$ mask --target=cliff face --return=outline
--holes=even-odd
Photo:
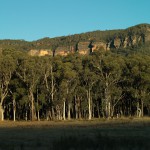
[[[127,36],[124,38],[115,37],[112,41],[111,44],[110,49],[115,48],[116,49],[121,48],[125,48],[138,45],[141,43],[144,43],[144,37],[140,36],[132,35],[134,36]]]
[[[147,28],[147,31],[145,35],[145,42],[150,42],[150,28]]]
[[[114,49],[112,50],[123,48],[137,47],[139,45],[147,43],[145,42],[150,42],[150,25],[146,24],[141,24],[143,25],[138,25],[124,30],[104,31],[103,32],[99,31],[94,33],[94,32],[86,35],[86,33],[81,35],[84,37],[82,39],[81,36],[77,36],[73,35],[72,36],[71,38],[66,36],[67,37],[57,38],[57,39],[54,43],[57,43],[54,49],[53,50],[49,49],[42,49],[42,48],[39,50],[33,49],[29,51],[29,55],[34,56],[42,56],[49,55],[53,56],[60,55],[65,56],[69,54],[76,53],[78,53],[82,55],[87,55],[92,52],[99,50],[103,50],[108,51]],[[42,47],[42,44],[44,48],[44,46],[53,47],[53,43],[54,42],[48,41],[51,40],[47,38],[42,41],[40,45],[38,41],[36,47]]]
[[[78,53],[82,55],[86,55],[90,53],[90,49],[89,45],[90,47],[90,42],[79,42],[78,45],[78,50],[77,48]]]
[[[74,53],[75,51],[74,47],[72,46],[60,46],[62,47],[57,47],[53,52],[54,57],[55,56],[58,55],[65,56],[71,53]]]
[[[27,53],[31,56],[42,56],[51,55],[52,57],[53,54],[51,50],[43,49],[39,50],[33,49],[31,50]]]
[[[93,42],[92,45],[92,52],[93,52],[99,49],[102,49],[106,51],[106,50],[110,50],[109,46],[107,45],[110,45],[105,42],[100,42],[102,41],[98,42]]]

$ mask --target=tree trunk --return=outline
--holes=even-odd
[[[62,120],[61,113],[60,109],[58,112],[58,120]]]
[[[31,96],[31,119],[33,122],[34,118],[34,102],[33,93]]]
[[[89,115],[88,119],[91,120],[92,116],[91,107],[91,99],[90,88],[87,92],[88,100],[88,107]]]
[[[16,121],[16,102],[14,97],[13,100],[13,120]]]
[[[105,114],[106,118],[109,118],[110,116],[110,108],[109,95],[108,87],[109,87],[108,81],[106,80],[105,83],[104,95],[105,103]],[[106,75],[106,78],[107,78],[108,75]]]
[[[40,121],[39,109],[37,112],[37,120]]]
[[[4,109],[2,105],[5,97],[3,93],[1,93],[1,97],[0,108],[0,120],[3,121],[4,121]]]
[[[97,101],[97,106],[98,118],[100,118],[100,112],[99,103]]]
[[[68,103],[68,120],[70,120],[70,110],[71,108],[70,103]]]
[[[143,104],[143,100],[141,100],[141,117],[145,116],[144,115],[143,106],[144,108]]]
[[[66,120],[65,111],[65,100],[63,103],[63,120]]]
[[[139,107],[139,102],[137,102],[137,117],[141,117],[141,109]]]
[[[108,102],[108,118],[110,118],[111,106],[110,102]]]
[[[76,94],[75,96],[75,103],[74,101],[75,109],[75,119],[78,119],[78,103],[77,99],[78,101]]]
[[[39,110],[39,100],[38,91],[38,87],[37,90],[37,120],[40,121]]]
[[[13,120],[16,121],[16,111],[14,109],[13,114]]]
[[[51,63],[50,70],[50,75],[45,74],[45,82],[47,91],[50,95],[49,94],[50,98],[50,107],[49,105],[50,108],[52,121],[55,117],[55,114],[53,105],[54,97],[54,91],[55,85],[54,81],[53,68],[52,64]],[[51,79],[51,85],[48,84],[48,77],[52,78]]]
[[[25,116],[25,117],[26,122],[28,118],[28,114],[26,109]]]
[[[52,118],[50,109],[49,107],[46,113],[46,118],[47,122],[49,120],[51,120],[51,118]]]
[[[81,99],[83,98],[79,98],[79,104],[78,108],[79,114],[78,112],[79,116],[79,119],[82,119],[82,112],[81,103]]]
[[[36,116],[34,102],[34,96],[32,91],[30,91],[30,95],[31,107],[31,112],[30,116],[31,114],[31,119],[32,121],[36,120]]]
[[[79,114],[78,112],[79,116],[79,119],[82,119],[82,116],[81,109],[79,109]]]
[[[78,108],[78,118],[81,119],[82,119],[81,104],[81,100],[82,99],[78,98],[79,102],[77,103],[79,103]]]
[[[57,120],[61,120],[61,113],[59,105],[56,105],[56,118]]]
[[[75,118],[78,119],[78,107],[76,102],[75,107]]]
[[[51,74],[51,96],[52,110],[52,119],[56,118],[55,117],[54,109],[53,105],[54,97],[54,82],[53,69],[52,64],[51,67],[51,72],[50,70]]]
[[[0,120],[3,121],[4,121],[4,110],[2,104],[0,104]]]

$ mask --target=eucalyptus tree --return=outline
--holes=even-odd
[[[15,73],[16,70],[13,71],[15,72],[13,73],[9,84],[9,92],[8,99],[6,105],[8,105],[12,107],[8,109],[12,109],[13,114],[13,120],[15,121],[17,116],[18,119],[20,119],[21,113],[22,110],[23,112],[23,108],[21,108],[22,106],[20,108],[20,103],[21,97],[25,95],[25,92],[22,91],[26,91],[24,87],[20,81],[18,79]],[[14,65],[15,63],[15,70],[16,69],[16,65],[18,61],[18,57],[19,58],[22,56],[26,55],[26,52],[24,51],[13,49],[3,49],[3,53],[2,51],[3,56],[7,56],[11,57],[10,62],[12,58]],[[12,119],[11,116],[11,112],[9,113],[10,115],[9,119]]]
[[[143,112],[143,110],[145,103],[146,102],[150,91],[149,92],[150,86],[150,77],[149,79],[150,71],[150,57],[145,55],[139,54],[141,55],[137,54],[135,55],[131,55],[128,59],[127,65],[128,67],[131,80],[131,86],[130,91],[133,97],[134,98],[136,99],[137,115],[139,117],[144,115]]]
[[[3,106],[4,104],[5,98],[6,98],[9,92],[9,85],[16,66],[15,65],[14,59],[9,55],[1,55],[0,60],[0,118],[3,122],[4,118],[4,114],[3,116],[4,110]]]
[[[55,116],[53,115],[55,114],[54,111],[54,95],[56,91],[56,87],[55,89],[56,85],[55,74],[54,62],[52,57],[48,57],[46,56],[41,59],[42,65],[42,72],[43,76],[42,74],[43,78],[42,76],[44,83],[45,87],[47,92],[46,91],[47,98],[48,102],[47,100],[48,110],[48,115],[47,117],[51,118],[49,119],[54,119]]]
[[[44,78],[41,78],[41,79],[37,85],[36,87],[35,98],[35,106],[37,113],[37,120],[40,121],[42,117],[44,120],[46,115],[47,118],[48,117],[47,114],[47,107],[49,107],[49,103],[47,103],[47,90],[46,92],[45,87],[42,80]]]
[[[82,81],[82,86],[84,86],[86,90],[87,97],[88,107],[88,119],[91,120],[92,116],[92,90],[94,85],[97,81],[98,78],[97,77],[96,72],[95,74],[94,69],[92,63],[92,57],[90,56],[88,56],[84,58],[83,63],[83,69],[81,83]]]
[[[114,110],[113,109],[118,101],[120,100],[122,96],[121,95],[122,93],[118,90],[114,90],[114,88],[118,88],[118,84],[121,80],[122,70],[124,63],[124,61],[121,56],[113,54],[109,52],[105,52],[101,51],[99,53],[93,56],[93,65],[95,68],[96,74],[99,75],[99,81],[101,84],[101,91],[103,92],[102,97],[102,109],[105,113],[105,117],[110,117]],[[114,94],[116,95],[114,98]],[[118,93],[115,92],[119,91],[118,92]]]
[[[26,104],[24,100],[23,100],[26,95],[27,95],[27,91],[22,82],[20,82],[20,81],[14,73],[14,76],[12,78],[9,86],[10,96],[11,101],[10,102],[12,107],[13,113],[13,119],[15,122],[16,118],[18,119],[22,119],[23,117],[22,115],[24,111],[24,105]]]
[[[73,71],[74,69],[76,73],[76,77],[74,81],[75,82],[74,86],[75,84],[74,94],[73,92],[74,98],[74,116],[77,120],[78,118],[80,119],[82,118],[84,113],[82,113],[86,111],[84,105],[83,107],[86,97],[86,91],[84,87],[83,88],[82,83],[83,67],[82,63],[83,59],[83,56],[78,54],[73,54],[75,55],[71,55],[70,59],[70,63],[71,62],[73,66]]]
[[[65,121],[65,108],[67,104],[67,111],[68,109],[67,113],[68,119],[69,121],[71,117],[70,115],[70,112],[73,98],[73,94],[75,89],[76,83],[76,74],[77,76],[75,69],[74,71],[72,63],[68,61],[64,61],[63,63],[62,72],[62,79],[60,87],[61,87],[61,91],[63,96],[63,117]]]
[[[75,94],[74,98],[75,102],[74,101],[75,113],[75,117],[76,119],[80,119],[85,118],[86,114],[86,111],[88,111],[88,106],[87,101],[85,101],[87,98],[86,90],[84,86],[81,86],[83,85],[79,83],[76,87],[75,90]]]
[[[28,93],[29,104],[30,110],[30,118],[31,120],[35,120],[36,116],[35,107],[35,99],[34,94],[36,91],[36,87],[38,83],[41,76],[41,70],[39,62],[40,62],[39,58],[37,57],[31,57],[27,56],[27,58],[25,55],[25,57],[18,60],[18,64],[16,65],[18,65],[16,71],[16,73],[19,78],[25,85],[27,89]]]

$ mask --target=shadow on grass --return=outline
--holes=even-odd
[[[150,140],[149,138],[137,137],[130,139],[132,138],[126,137],[119,137],[119,138],[107,136],[108,135],[102,135],[100,134],[95,137],[96,138],[82,137],[83,138],[74,136],[65,137],[61,137],[58,141],[58,139],[53,142],[53,150],[148,150],[150,146]]]
[[[141,137],[141,136],[132,138],[128,136],[115,137],[106,135],[96,134],[98,135],[92,138],[90,137],[81,136],[77,136],[73,135],[69,136],[62,136],[59,138],[55,139],[52,143],[50,142],[47,146],[42,143],[42,141],[37,141],[32,145],[27,145],[23,143],[16,145],[11,144],[11,145],[5,143],[5,144],[0,143],[0,150],[35,150],[33,149],[40,150],[148,150],[150,147],[150,138],[145,137]]]

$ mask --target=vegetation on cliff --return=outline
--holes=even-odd
[[[65,47],[72,46],[74,47],[74,51],[77,51],[78,49],[78,43],[81,42],[89,42],[89,49],[93,42],[103,42],[107,44],[107,47],[108,45],[110,49],[117,48],[131,48],[141,45],[146,42],[150,41],[150,36],[149,38],[150,32],[150,25],[148,24],[141,24],[122,30],[113,30],[99,31],[101,30],[96,31],[78,34],[53,38],[48,38],[48,37],[35,41],[29,42],[22,40],[0,40],[0,48],[3,49],[15,49],[20,50],[43,49],[47,49],[53,51],[54,51],[59,47]],[[117,39],[119,39],[119,45],[115,46],[115,41],[117,44]]]

